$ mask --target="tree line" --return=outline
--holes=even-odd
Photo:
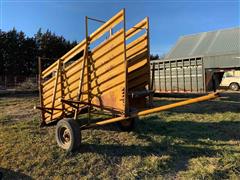
[[[44,59],[42,63],[44,67],[43,68],[48,66],[54,62],[55,60],[63,55],[76,45],[78,43],[75,41],[71,42],[67,40],[62,36],[59,36],[49,30],[43,33],[40,28],[33,37],[27,37],[24,32],[18,31],[14,28],[6,32],[0,29],[0,76],[29,76],[37,74],[38,64],[37,57],[43,57]],[[150,58],[151,60],[155,59],[159,59],[159,57],[156,53],[156,55],[151,55]]]
[[[38,56],[47,58],[42,62],[45,67],[49,65],[55,61],[55,60],[63,55],[76,45],[78,43],[75,41],[71,42],[67,40],[62,36],[58,36],[54,33],[49,30],[42,32],[41,28],[37,32],[33,37],[27,37],[24,32],[18,31],[14,28],[7,32],[0,30],[0,76],[29,76],[37,74],[37,69],[38,63],[37,58]]]

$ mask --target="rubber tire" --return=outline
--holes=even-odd
[[[61,119],[57,124],[55,134],[56,139],[58,146],[64,149],[68,152],[72,152],[78,149],[81,143],[81,133],[79,125],[76,121],[77,120],[71,119]],[[61,137],[61,135],[60,133],[62,128],[68,129],[70,135],[70,139],[68,144],[67,145],[63,143],[60,137]]]
[[[136,118],[129,118],[129,119],[122,121],[117,122],[117,125],[120,130],[128,132],[132,131],[135,127],[136,123]]]
[[[229,87],[229,89],[233,90],[234,91],[238,91],[239,89],[239,84],[237,83],[231,83]]]

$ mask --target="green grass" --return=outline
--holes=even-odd
[[[28,97],[16,97],[0,98],[0,171],[3,172],[4,179],[60,179],[65,178],[74,179],[78,178],[85,179],[111,179],[115,178],[122,179],[234,179],[240,179],[240,94],[230,98],[200,103],[158,113],[143,117],[137,122],[137,126],[134,131],[129,133],[119,131],[114,125],[82,131],[83,138],[81,148],[76,153],[67,153],[56,145],[54,134],[55,132],[55,127],[39,128],[39,113],[31,109],[37,102],[38,98]],[[154,102],[159,105],[181,100],[173,98],[159,98]]]

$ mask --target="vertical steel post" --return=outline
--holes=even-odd
[[[155,80],[155,63],[152,63],[152,77],[151,86],[151,90],[155,89],[153,88],[155,87],[156,89]]]
[[[170,90],[172,93],[172,70],[171,61],[169,59],[169,66],[170,72],[169,70],[170,78]]]
[[[199,88],[198,87],[198,69],[197,58],[195,58],[195,66],[196,74],[195,72],[196,79],[196,83],[197,87],[196,85],[197,91],[197,93]]]
[[[177,92],[179,92],[179,88],[178,75],[178,62],[177,59],[175,64],[176,66],[176,74],[177,88]]]
[[[184,60],[182,58],[182,63],[183,77],[183,85],[184,93],[186,91],[185,82],[185,75],[184,64]]]
[[[189,68],[190,82],[190,90],[192,93],[192,78],[191,65],[191,59],[189,57]]]
[[[55,76],[55,82],[53,90],[52,103],[51,116],[50,120],[52,120],[53,116],[55,101],[56,95],[58,82],[60,67],[61,69],[61,59],[58,60],[57,68]]]
[[[82,70],[80,78],[79,76],[79,80],[78,95],[77,100],[79,101],[81,97],[82,93],[83,84],[84,78],[84,74],[86,59],[86,51],[88,51],[87,44],[86,42],[84,53],[82,65]],[[78,104],[76,109],[75,107],[74,118],[76,121],[78,113],[79,108],[79,104]]]
[[[161,91],[161,86],[160,73],[160,62],[158,62],[158,75],[159,87],[159,91]]]
[[[149,17],[147,17],[147,25],[146,29],[147,37],[147,65],[150,71],[151,66],[150,68],[150,39],[149,24]],[[153,102],[153,94],[149,94],[149,103],[152,104]],[[152,90],[153,90],[153,86],[154,88],[153,83],[151,89],[150,87],[151,80],[150,78],[150,74],[149,76],[149,81],[148,79],[149,88]],[[155,85],[155,71],[154,74],[152,77],[152,81]],[[153,68],[154,66],[154,72],[155,70],[155,63],[152,64],[154,64]],[[156,86],[155,87],[156,89]]]
[[[38,57],[38,72],[39,70],[38,74],[39,72],[38,79],[38,86],[39,92],[40,102],[40,106],[42,109],[44,105],[43,104],[43,99],[42,84],[42,70],[41,59],[42,58]],[[45,123],[44,120],[45,119],[43,110],[41,110],[41,122],[42,120],[41,125],[43,125]]]
[[[62,59],[58,60],[60,61],[60,67],[59,72],[60,70],[60,82],[61,88],[60,86],[61,90],[61,98],[64,99],[64,85],[63,72],[64,74],[63,69],[63,60]],[[64,117],[65,109],[65,105],[62,101],[62,117]]]
[[[206,74],[204,66],[204,62],[203,58],[201,58],[202,62],[201,60],[202,66],[202,78],[203,88],[203,92],[206,92],[206,85],[205,72]]]
[[[125,13],[125,9],[123,9],[123,21],[124,37],[124,58],[125,74],[125,81],[124,96],[125,109],[124,110],[124,115],[127,116],[129,112],[129,108],[128,95],[128,64],[126,54],[126,22]]]
[[[165,88],[165,93],[167,91],[167,87],[166,82],[167,84],[166,79],[166,72],[165,61],[163,61],[163,64],[164,74]]]
[[[86,68],[87,72],[87,85],[88,101],[88,105],[89,103],[88,110],[88,121],[90,120],[91,116],[91,111],[90,113],[91,109],[91,67],[88,51],[89,50],[88,47],[89,42],[88,39],[89,38],[88,35],[88,18],[86,15],[85,20],[85,31],[86,35],[85,33],[86,37],[86,60],[87,70]]]

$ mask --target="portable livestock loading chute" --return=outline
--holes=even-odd
[[[42,118],[41,123],[42,126],[59,121],[56,128],[56,139],[59,146],[69,151],[77,149],[81,142],[81,130],[87,129],[96,126],[117,122],[122,130],[132,130],[134,123],[136,117],[192,103],[208,100],[218,97],[218,94],[210,94],[205,96],[151,109],[146,109],[152,101],[152,89],[150,81],[149,39],[149,22],[147,17],[126,32],[125,10],[123,9],[109,20],[105,22],[92,18],[86,17],[86,38],[71,50],[43,71],[41,69],[41,59],[39,59],[39,76],[40,106],[36,108],[41,110],[41,114]],[[96,20],[105,23],[89,36],[88,32],[88,20]],[[93,122],[90,115],[96,113],[96,109],[100,113],[104,114],[106,113],[110,114],[112,118]],[[88,113],[88,121],[77,123],[76,119],[82,113]],[[103,38],[106,34],[109,34],[107,39]],[[117,32],[113,29],[118,27]],[[95,47],[91,48],[94,44],[95,42]]]

